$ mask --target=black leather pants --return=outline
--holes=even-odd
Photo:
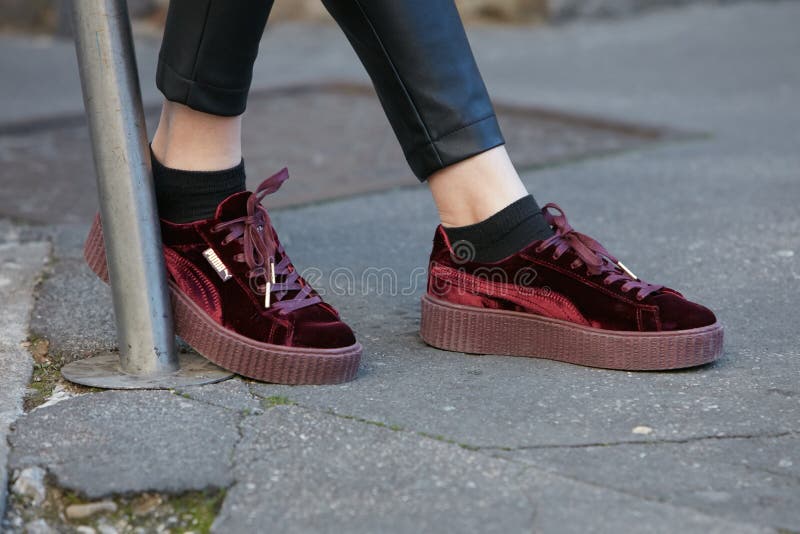
[[[366,68],[413,172],[423,181],[437,170],[504,143],[489,97],[475,62],[453,0],[321,0],[343,30]],[[273,0],[171,0],[158,64],[157,85],[167,99],[207,113],[234,117],[244,112],[258,46]]]

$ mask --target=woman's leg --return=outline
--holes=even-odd
[[[367,69],[412,169],[421,180],[428,180],[443,223],[436,231],[429,269],[428,290],[422,302],[421,336],[431,345],[456,351],[543,357],[587,365],[625,369],[665,369],[698,365],[715,359],[722,354],[722,328],[711,311],[662,286],[646,283],[635,277],[594,240],[574,231],[557,205],[547,205],[544,214],[527,194],[505,151],[500,131],[452,0],[323,0],[347,35]]]
[[[241,115],[245,111],[252,75],[252,70],[264,28],[273,4],[273,0],[171,0],[158,64],[156,83],[168,101],[181,103],[193,109],[217,116],[232,117]]]
[[[457,11],[452,0],[321,0],[346,34],[369,74],[412,170],[420,180],[425,180],[436,171],[502,144],[504,140],[496,121],[493,108],[474,60]]]
[[[253,66],[265,25],[273,4],[272,0],[171,0],[159,58],[156,83],[165,97],[158,126],[152,142],[154,180],[161,217],[176,222],[183,222],[210,217],[220,202],[230,195],[244,189],[245,180],[241,146],[241,117],[245,110]]]
[[[479,258],[489,261],[507,256],[535,239],[551,235],[533,198],[528,194],[507,154],[493,107],[478,69],[453,0],[322,0],[342,28],[365,66],[412,170],[421,181],[428,181],[442,224],[460,239],[471,241]]]
[[[183,104],[164,100],[158,126],[151,144],[152,152],[160,162],[168,167],[190,171],[209,171],[227,169],[235,166],[242,160],[241,137],[242,116],[224,117],[195,110]]]
[[[267,0],[171,0],[156,81],[166,99],[153,146],[152,166],[177,334],[208,359],[238,374],[269,382],[293,384],[338,383],[356,378],[361,352],[352,331],[299,274],[280,243],[266,210],[259,203],[264,196],[275,192],[288,177],[285,169],[264,181],[253,193],[245,191],[245,173],[241,153],[241,114],[245,111],[253,64],[272,2]],[[107,277],[101,226],[96,220],[86,244],[86,259],[99,277]]]
[[[488,218],[513,202],[527,196],[528,193],[510,159],[504,146],[498,146],[437,171],[428,177],[427,181],[436,204],[441,222],[446,227],[460,227],[474,224]]]
[[[171,0],[157,69],[157,85],[165,96],[161,117],[152,145],[155,154],[164,165],[187,170],[208,170],[225,169],[238,164],[241,159],[241,115],[245,109],[253,68],[263,30],[272,7],[272,0],[244,0],[233,2],[214,0]]]

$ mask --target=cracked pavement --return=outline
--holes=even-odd
[[[800,355],[796,334],[800,247],[800,137],[797,2],[769,2],[668,10],[625,21],[599,21],[536,30],[475,28],[470,37],[492,93],[498,100],[581,112],[709,135],[529,172],[523,178],[541,203],[557,199],[576,227],[593,235],[644,278],[675,287],[715,310],[726,327],[726,356],[714,365],[673,373],[632,373],[587,369],[549,361],[440,352],[424,345],[417,334],[423,268],[436,219],[433,205],[424,188],[411,187],[277,211],[271,216],[296,264],[323,272],[316,284],[354,328],[366,351],[357,381],[337,386],[280,386],[239,380],[170,392],[92,392],[33,410],[16,421],[10,437],[9,473],[34,464],[45,468],[57,484],[93,498],[119,493],[225,487],[228,491],[213,528],[218,532],[249,532],[265,527],[286,532],[785,532],[800,531]],[[79,260],[88,221],[41,227],[17,221],[5,223],[25,241],[53,240],[50,275],[42,282],[31,318],[31,331],[50,340],[51,352],[69,360],[115,345],[109,292]],[[329,61],[324,70],[358,81],[363,78],[337,29],[285,26],[266,37],[261,70],[280,70],[284,82],[302,70],[289,60],[303,51],[307,62]],[[327,275],[345,266],[352,275],[348,292]],[[364,273],[392,267],[395,276],[382,287]],[[307,52],[318,44],[323,60]]]
[[[610,531],[622,531],[638,524],[637,517],[658,518],[662,525],[653,525],[654,532],[761,532],[758,526],[704,514],[688,506],[667,505],[636,494],[549,471],[523,461],[503,459],[418,433],[290,403],[276,403],[252,393],[247,383],[236,381],[173,392],[108,392],[88,394],[36,411],[20,419],[10,441],[13,448],[8,467],[14,471],[30,465],[46,465],[55,485],[94,499],[110,495],[152,491],[169,492],[221,487],[229,489],[213,528],[220,532],[252,532],[264,524],[285,532],[374,532],[378,531],[519,532],[534,526],[544,531],[585,532],[601,524]]]

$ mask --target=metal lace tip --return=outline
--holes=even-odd
[[[269,262],[269,280],[271,284],[275,284],[275,264],[274,259],[270,259]]]
[[[635,280],[639,280],[639,278],[620,261],[617,261],[616,263],[618,267],[619,267],[629,276],[633,279]]]
[[[275,282],[275,267],[274,260],[270,259],[268,263],[268,267],[267,280],[265,287],[265,308],[270,308],[271,292],[272,286]]]
[[[233,277],[229,270],[212,248],[207,248],[202,254],[224,282]]]

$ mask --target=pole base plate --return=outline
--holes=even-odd
[[[105,352],[94,356],[67,364],[61,370],[62,376],[68,381],[86,386],[107,389],[170,389],[178,387],[216,383],[230,378],[235,374],[218,367],[198,354],[182,352],[178,353],[180,369],[173,373],[157,375],[135,375],[126,373],[121,370],[118,353]]]

